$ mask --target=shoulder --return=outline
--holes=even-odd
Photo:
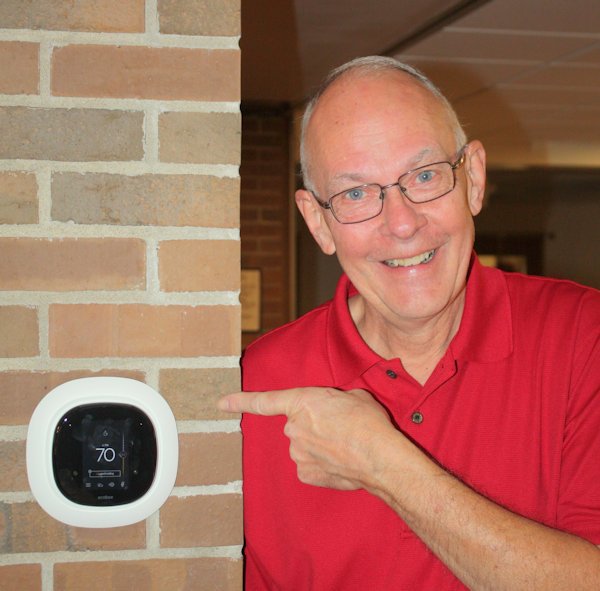
[[[579,314],[585,312],[600,318],[600,291],[593,288],[581,285],[569,280],[565,280],[525,275],[514,273],[504,273],[505,279],[512,303],[523,312],[536,316],[542,316],[548,319],[548,314],[563,317],[569,314]]]
[[[560,359],[560,365],[576,368],[582,363],[587,363],[590,357],[598,354],[600,343],[600,291],[570,281],[507,273],[505,277],[510,298],[513,322],[513,330],[516,341],[535,348],[539,356],[549,355],[555,360]]]
[[[298,319],[271,331],[262,336],[247,347],[242,358],[244,390],[287,388],[297,385],[291,381],[298,378],[307,364],[328,361],[326,348],[328,319],[332,302],[327,302],[304,315]]]

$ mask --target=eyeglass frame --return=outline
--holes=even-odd
[[[382,213],[386,189],[397,186],[405,197],[412,203],[416,205],[427,203],[437,200],[453,191],[456,187],[456,175],[455,171],[465,164],[467,143],[460,149],[460,155],[457,160],[453,163],[447,160],[429,163],[409,170],[399,176],[396,182],[383,186],[378,183],[367,183],[346,189],[335,194],[325,201],[322,201],[313,190],[309,190],[319,205],[324,209],[330,210],[335,220],[339,223],[347,225],[365,222],[375,218]],[[438,164],[446,164],[450,165],[453,176],[453,185],[449,190],[433,198],[422,201],[413,201],[406,192],[406,190],[400,183],[402,178],[417,171]],[[367,218],[361,220],[348,222],[340,221],[336,215],[331,203],[333,199],[345,193],[368,186],[374,186],[376,185],[380,187],[380,197],[381,205],[379,211],[375,214]]]

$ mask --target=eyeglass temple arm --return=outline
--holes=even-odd
[[[316,194],[312,190],[308,190],[312,195],[316,201],[322,208],[327,209],[331,209],[331,206],[329,202],[324,202],[320,200]]]

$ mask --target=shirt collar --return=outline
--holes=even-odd
[[[501,360],[512,354],[512,319],[509,295],[504,274],[500,271],[482,266],[475,255],[473,255],[467,283],[465,305],[459,329],[450,345],[451,352],[455,359],[487,363]],[[371,367],[384,360],[367,345],[361,337],[351,317],[347,301],[357,291],[344,273],[338,283],[330,310],[327,329],[327,346],[332,372],[336,385],[341,385],[361,375]]]

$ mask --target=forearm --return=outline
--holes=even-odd
[[[368,485],[369,490],[386,501],[423,541],[471,590],[531,590],[600,589],[600,549],[586,541],[519,516],[501,507],[475,492],[439,467],[407,440],[400,436],[387,442],[389,452],[384,454],[374,481]],[[398,454],[399,444],[404,449]]]

